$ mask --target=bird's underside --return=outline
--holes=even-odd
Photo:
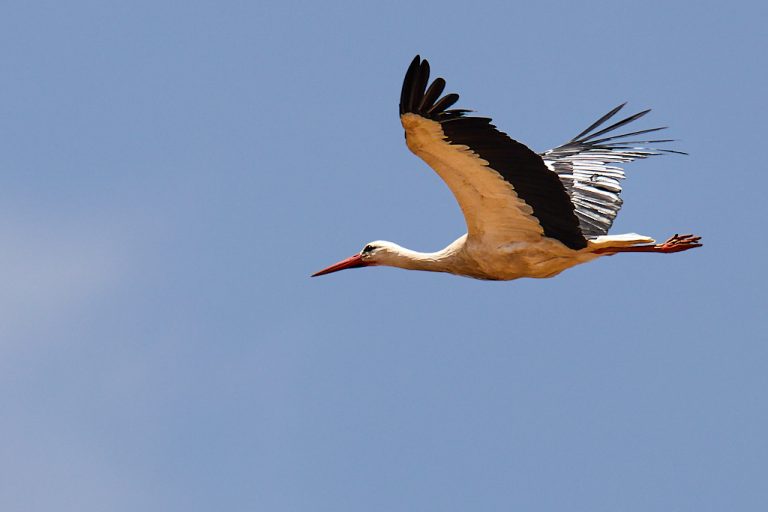
[[[371,261],[360,266],[388,265],[407,269],[444,272],[485,280],[512,280],[525,277],[532,278],[546,278],[553,277],[569,268],[601,257],[626,252],[674,253],[700,246],[700,238],[693,235],[675,235],[659,245],[651,238],[632,233],[617,235],[606,235],[589,240],[587,247],[577,250],[571,249],[556,240],[544,237],[536,241],[510,242],[495,247],[476,243],[465,234],[443,250],[432,253],[417,253],[400,247],[390,242],[378,241],[368,245],[378,246]]]
[[[701,246],[699,237],[692,235],[673,236],[660,245],[651,238],[636,234],[607,235],[622,204],[620,193],[624,172],[620,164],[661,154],[679,152],[656,147],[670,139],[633,140],[638,136],[665,129],[653,128],[615,134],[616,130],[643,117],[648,109],[604,127],[625,105],[616,107],[568,142],[539,155],[495,128],[489,118],[470,116],[470,110],[449,108],[460,98],[454,93],[443,95],[445,80],[438,78],[429,84],[429,63],[417,56],[408,68],[401,91],[400,114],[408,148],[428,164],[444,181],[456,198],[467,222],[467,233],[441,251],[424,253],[409,250],[389,242],[371,242],[359,253],[315,274],[321,275],[347,268],[383,265],[408,269],[447,272],[481,279],[508,280],[523,277],[545,278],[554,276],[568,268],[603,256],[626,252],[674,253]]]

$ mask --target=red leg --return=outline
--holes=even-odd
[[[623,252],[644,252],[667,253],[675,253],[702,246],[702,244],[698,241],[702,238],[691,234],[685,235],[681,235],[675,234],[662,244],[633,246],[625,247],[609,247],[597,249],[594,252],[598,254],[613,254]]]

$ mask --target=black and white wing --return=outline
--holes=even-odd
[[[467,110],[449,108],[460,98],[457,94],[442,95],[446,81],[439,77],[429,84],[429,63],[417,56],[408,69],[403,84],[399,111],[408,147],[438,173],[454,194],[463,212],[467,225],[469,237],[491,244],[500,244],[518,241],[536,241],[544,237],[554,238],[575,251],[588,245],[566,189],[558,175],[546,166],[541,156],[497,129],[488,118],[467,116]]]
[[[620,164],[665,153],[685,153],[653,147],[653,144],[671,142],[671,139],[644,140],[628,140],[627,138],[662,130],[667,127],[652,128],[605,137],[601,137],[646,115],[651,110],[646,110],[633,115],[602,129],[598,129],[620,111],[626,104],[622,104],[609,112],[567,143],[541,154],[548,168],[557,173],[572,201],[582,234],[588,239],[607,234],[623,202],[619,195],[622,189],[620,182],[625,176]]]

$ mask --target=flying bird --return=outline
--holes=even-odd
[[[467,232],[442,250],[430,253],[416,252],[387,241],[369,242],[359,253],[315,273],[313,277],[351,268],[381,265],[413,270],[444,272],[485,280],[510,280],[524,277],[541,278],[552,277],[569,268],[604,256],[627,252],[674,253],[702,246],[699,236],[675,235],[659,245],[647,236],[635,234],[607,235],[622,204],[620,180],[625,176],[620,164],[665,153],[681,153],[653,146],[671,139],[628,140],[633,137],[661,130],[665,127],[614,134],[616,130],[646,115],[650,110],[643,111],[604,127],[625,105],[619,105],[566,143],[539,155],[497,129],[488,118],[471,116],[471,110],[450,108],[460,99],[456,93],[442,95],[446,84],[444,78],[437,78],[429,85],[430,65],[417,54],[406,72],[400,99],[399,112],[408,148],[428,164],[446,183],[454,195],[465,217]]]

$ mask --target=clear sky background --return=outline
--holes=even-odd
[[[263,2],[4,2],[0,14],[0,498],[2,511],[610,511],[768,511],[768,367],[766,239],[766,4],[762,2]],[[493,283],[385,268],[354,270],[311,280],[308,274],[353,253],[370,240],[387,239],[418,250],[438,250],[464,232],[463,219],[446,186],[404,146],[396,110],[403,73],[419,52],[462,98],[460,105],[493,117],[499,127],[539,152],[564,142],[621,101],[633,111],[655,108],[638,128],[665,125],[687,156],[664,156],[630,165],[615,233],[635,231],[662,239],[678,231],[703,235],[705,248],[677,255],[622,255],[572,269],[554,279]]]

